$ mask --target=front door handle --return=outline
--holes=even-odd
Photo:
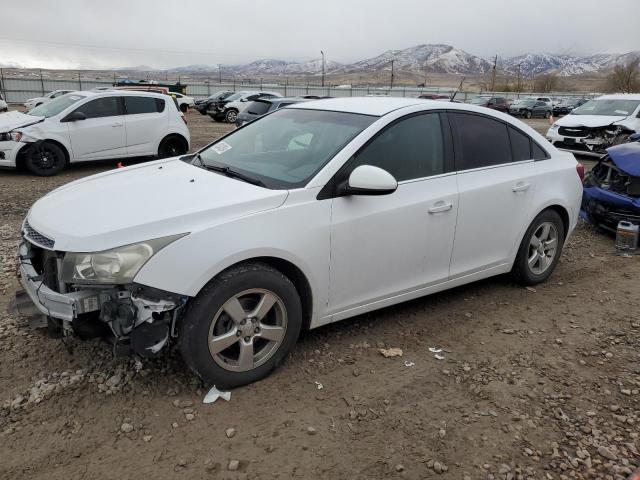
[[[513,192],[516,193],[527,191],[530,187],[530,184],[526,183],[517,183],[512,189]]]
[[[113,128],[120,127],[121,127],[125,124],[121,123],[116,123],[112,124],[112,126]]]
[[[433,214],[440,213],[448,211],[452,209],[453,205],[452,203],[438,202],[428,209],[429,214]]]

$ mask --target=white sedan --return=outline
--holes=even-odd
[[[188,109],[194,107],[195,103],[195,98],[191,97],[178,93],[174,92],[170,92],[169,95],[175,97],[177,103],[180,109],[183,113],[186,113]]]
[[[67,94],[73,92],[73,90],[55,90],[41,97],[32,98],[27,100],[24,104],[25,107],[28,111],[36,107],[49,102],[54,99]]]
[[[570,153],[560,152],[527,125],[504,114],[483,107],[404,98],[344,98],[299,103],[270,113],[236,130],[189,157],[169,159],[107,172],[65,185],[34,204],[25,220],[19,258],[24,293],[19,295],[15,307],[47,314],[52,321],[83,329],[84,336],[91,321],[97,331],[109,331],[117,345],[127,345],[137,354],[152,357],[172,343],[178,345],[187,365],[206,382],[222,387],[238,386],[263,378],[284,360],[302,331],[509,271],[520,284],[532,285],[545,281],[556,267],[563,245],[577,223],[581,198],[583,169]],[[82,327],[73,321],[82,315]]]
[[[145,156],[171,157],[188,152],[190,137],[183,114],[179,111],[173,99],[160,93],[109,90],[99,91],[74,92],[57,98],[31,110],[26,115],[16,111],[0,114],[0,167],[17,167],[24,166],[35,175],[48,176],[57,174],[69,163],[95,160]]]

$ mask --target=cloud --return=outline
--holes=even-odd
[[[635,0],[619,0],[611,7],[601,0],[578,0],[572,1],[538,0],[534,2],[521,0],[450,0],[443,2],[420,0],[396,0],[392,2],[376,2],[369,0],[327,0],[320,2],[297,0],[255,0],[248,2],[225,0],[187,0],[176,2],[144,0],[103,2],[82,0],[66,0],[62,2],[32,0],[2,11],[2,28],[0,32],[0,63],[17,63],[30,67],[55,68],[107,68],[142,65],[164,68],[192,64],[237,64],[263,58],[302,60],[318,57],[321,49],[334,61],[349,62],[376,55],[387,49],[397,49],[425,43],[448,43],[479,56],[508,56],[531,52],[585,54],[609,52],[626,52],[638,48],[637,19],[631,14],[637,5]]]

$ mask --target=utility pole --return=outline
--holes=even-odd
[[[427,84],[427,66],[425,62],[424,73],[424,85],[426,88]]]
[[[393,89],[394,79],[394,65],[395,59],[392,59],[391,62],[391,76],[390,89]]]
[[[497,54],[494,59],[494,63],[492,69],[491,91],[492,92],[496,91],[495,90],[496,73],[497,61]]]
[[[521,90],[521,63],[518,63],[517,68],[517,80],[516,89],[519,93]]]
[[[219,77],[219,81],[220,85],[222,83],[221,68],[221,64],[218,64]]]
[[[323,51],[324,50],[321,50],[322,60],[322,75],[321,86],[324,87],[325,85],[325,55]]]

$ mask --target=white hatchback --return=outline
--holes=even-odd
[[[15,308],[48,315],[50,324],[64,323],[84,335],[108,332],[114,342],[144,356],[155,356],[170,343],[177,343],[188,366],[206,382],[230,388],[263,378],[285,359],[302,329],[312,328],[509,271],[524,285],[545,282],[557,264],[564,243],[576,225],[582,193],[581,167],[571,154],[560,152],[526,124],[493,110],[469,105],[402,98],[347,98],[300,103],[268,114],[238,129],[192,155],[107,172],[68,184],[34,203],[25,221],[19,255],[24,292],[18,295]]]
[[[0,167],[14,167],[23,165],[36,175],[48,176],[58,174],[67,163],[106,159],[146,156],[171,157],[185,153],[189,150],[190,135],[183,115],[172,98],[158,93],[119,91],[110,90],[74,92],[64,95],[33,109],[27,115],[16,111],[0,114]]]

